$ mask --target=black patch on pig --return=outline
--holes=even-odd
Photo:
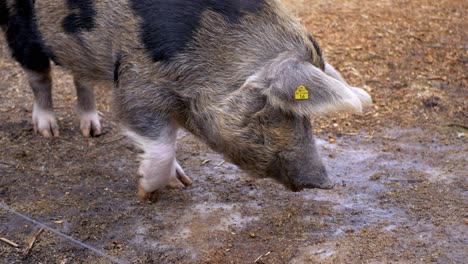
[[[117,84],[118,84],[119,76],[120,67],[121,65],[122,55],[118,54],[116,57],[114,64],[114,83]]]
[[[325,68],[325,64],[323,58],[323,53],[317,41],[309,34],[308,37],[311,42],[312,42],[313,46],[320,58],[320,65],[319,65],[322,70],[326,69]]]
[[[44,43],[35,21],[35,15],[34,4],[32,0],[26,0],[22,1],[15,1],[15,4],[13,8],[15,12],[9,16],[6,28],[6,38],[9,46],[12,52],[12,55],[24,68],[35,71],[42,71],[46,70],[50,67],[49,56],[49,51],[45,48]]]
[[[130,6],[138,16],[142,18],[141,31],[140,37],[145,47],[151,54],[153,60],[158,61],[169,60],[183,51],[191,40],[193,36],[200,24],[201,16],[204,11],[211,10],[224,16],[229,23],[238,23],[243,16],[247,13],[255,13],[261,10],[265,4],[265,0],[194,0],[130,0]]]
[[[46,47],[46,51],[49,57],[54,63],[55,65],[60,66],[61,66],[61,64],[56,56],[50,49]]]
[[[0,26],[5,27],[8,21],[9,13],[7,6],[6,0],[0,0]]]
[[[93,29],[95,25],[95,20],[96,12],[92,0],[67,0],[66,2],[67,6],[71,13],[63,19],[62,25],[65,31],[66,32],[72,34],[78,33],[82,31],[89,31]]]
[[[314,47],[314,48],[319,56],[321,57],[323,56],[322,51],[318,43],[312,36],[313,35],[309,35],[308,37],[309,39],[312,43]]]

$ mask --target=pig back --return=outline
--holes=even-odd
[[[70,1],[53,1],[36,1],[35,7],[38,26],[46,45],[55,61],[71,71],[76,76],[82,79],[113,81],[116,60],[122,55],[128,56],[127,60],[143,69],[142,76],[156,81],[164,78],[183,97],[193,98],[200,94],[198,87],[206,87],[201,91],[208,92],[214,98],[225,95],[239,88],[248,77],[254,74],[267,62],[282,52],[291,50],[309,57],[312,62],[315,54],[305,29],[285,12],[279,3],[274,0],[247,1],[243,0],[218,1],[190,0],[163,1],[159,0],[114,0],[94,1],[88,0]]]
[[[58,64],[71,71],[73,75],[81,80],[104,81],[112,81],[116,51],[121,50],[121,43],[139,50],[139,43],[137,33],[138,22],[128,6],[127,1],[122,0],[102,1],[81,0],[77,1],[67,0],[52,0],[50,1],[35,1],[36,21],[45,46],[51,54],[51,58]]]

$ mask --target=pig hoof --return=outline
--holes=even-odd
[[[150,192],[146,192],[140,184],[138,187],[138,194],[140,198],[142,201],[157,202],[157,201],[159,197],[159,193],[156,191]]]
[[[176,178],[171,178],[167,186],[171,188],[177,189],[181,189],[185,187],[185,186],[180,180]]]
[[[172,188],[183,188],[189,186],[191,186],[193,182],[192,181],[185,173],[176,160],[175,162],[175,175],[171,177],[170,182],[169,180],[168,186]]]
[[[89,112],[80,114],[80,128],[82,132],[83,136],[87,137],[94,136],[98,136],[102,133],[102,129],[97,111],[93,111],[95,112]]]
[[[51,111],[42,110],[35,107],[34,111],[33,112],[33,124],[35,133],[38,133],[47,138],[54,137],[58,137],[59,135],[59,130],[55,117],[54,113]]]

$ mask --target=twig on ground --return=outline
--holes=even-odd
[[[18,248],[19,246],[19,245],[12,241],[8,239],[1,237],[0,236],[0,241],[1,241],[13,247]]]
[[[416,183],[428,181],[424,179],[388,179],[388,181],[401,182]]]
[[[468,130],[468,125],[466,125],[460,124],[452,123],[447,125],[450,127],[458,127]]]
[[[365,136],[364,138],[372,139],[374,136],[375,131],[372,131],[370,135]]]
[[[31,241],[28,246],[24,251],[25,256],[26,255],[29,254],[30,250],[32,249],[37,239],[41,234],[44,230],[45,229],[41,227],[37,233],[35,235]]]
[[[254,262],[255,263],[257,263],[262,257],[267,256],[272,252],[270,251],[269,251],[265,254],[263,254],[258,257]]]
[[[360,135],[358,133],[346,132],[341,132],[343,133],[339,133],[339,134],[347,136],[353,136]]]
[[[120,137],[106,141],[99,143],[99,145],[104,145],[116,142],[121,140],[125,138],[127,136],[122,136]]]

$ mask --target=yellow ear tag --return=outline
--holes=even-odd
[[[308,100],[309,98],[308,90],[307,90],[305,86],[299,86],[297,90],[295,92],[295,99],[298,100]]]

